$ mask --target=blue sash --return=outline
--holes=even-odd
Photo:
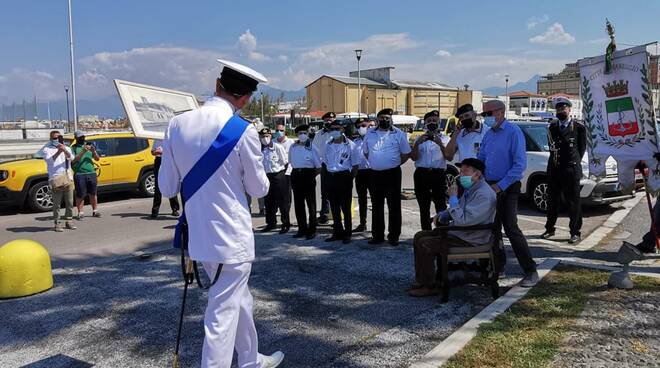
[[[185,212],[185,204],[206,182],[217,170],[227,158],[240,139],[246,129],[250,123],[238,115],[235,115],[229,119],[213,142],[211,146],[200,158],[186,175],[183,180],[182,185],[181,192],[184,210],[176,226],[173,244],[175,248],[187,247],[187,244],[183,244],[183,235],[182,228],[187,222]]]

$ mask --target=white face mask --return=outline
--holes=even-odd
[[[360,126],[362,127],[359,127],[358,131],[361,136],[367,135],[366,134],[368,130],[368,127]]]
[[[307,142],[309,138],[308,134],[304,133],[302,133],[298,135],[298,137],[300,142],[303,143]]]
[[[266,146],[270,144],[271,142],[271,138],[269,137],[264,137],[260,138],[261,143]]]

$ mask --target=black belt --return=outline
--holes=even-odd
[[[294,168],[293,167],[292,172],[303,173],[310,172],[314,172],[318,169],[312,168]]]
[[[350,170],[346,170],[344,171],[332,172],[328,171],[328,174],[331,176],[338,176],[343,175],[350,174]]]
[[[380,173],[384,173],[392,171],[401,170],[400,166],[395,166],[397,167],[389,168],[391,169],[377,170],[372,168],[372,171]]]

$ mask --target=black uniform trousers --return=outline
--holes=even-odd
[[[269,190],[265,198],[266,216],[266,222],[267,226],[275,226],[277,223],[276,215],[278,210],[280,211],[280,215],[282,226],[290,226],[289,214],[290,206],[290,192],[289,179],[285,174],[285,170],[280,170],[282,171],[267,174],[270,184]]]
[[[350,171],[343,171],[339,172],[328,172],[329,184],[332,189],[329,193],[330,206],[333,219],[333,236],[344,239],[351,237],[352,227],[352,210],[351,206],[353,185],[353,177]]]
[[[504,231],[510,242],[517,259],[524,272],[528,273],[536,270],[536,264],[532,257],[527,240],[518,225],[517,219],[518,199],[520,194],[521,182],[517,181],[509,186],[506,190],[500,192],[497,196],[497,207],[495,221],[495,225],[498,230],[504,227]],[[489,184],[494,184],[498,181],[488,181]],[[501,241],[501,230],[497,232]]]
[[[323,163],[321,170],[321,203],[320,216],[327,215],[330,209],[329,198],[330,185],[329,184],[328,172],[326,164]]]
[[[429,217],[431,203],[433,201],[436,213],[446,209],[446,198],[447,186],[445,170],[437,168],[424,168],[420,167],[415,170],[413,178],[414,180],[414,191],[420,210],[420,221],[422,230],[432,230],[431,218]]]
[[[162,159],[160,156],[156,156],[154,162],[154,167],[153,171],[155,176],[155,190],[153,199],[152,210],[152,214],[157,215],[159,212],[162,200],[162,195],[159,189],[158,183],[158,179],[159,171],[161,165]],[[175,211],[179,212],[180,208],[177,196],[169,198],[170,207],[173,212]]]
[[[388,240],[398,241],[401,233],[402,216],[401,213],[401,183],[402,177],[401,168],[397,166],[391,169],[379,171],[380,170],[372,170],[371,177],[372,220],[372,237],[377,240],[384,240],[384,232],[385,228],[384,219],[384,210],[385,200],[387,200],[389,214],[388,233]]]
[[[577,165],[573,165],[566,167],[552,168],[548,170],[548,198],[547,219],[545,227],[547,232],[554,232],[562,196],[562,193],[570,211],[570,219],[569,226],[571,236],[576,235],[581,235],[582,217],[580,193],[580,179],[582,175],[581,166]]]
[[[357,174],[355,178],[355,183],[358,200],[359,209],[360,225],[366,226],[367,221],[368,199],[367,195],[371,195],[371,191],[370,187],[371,183],[371,177],[372,169],[360,169]]]
[[[310,168],[302,168],[300,169],[293,169],[291,176],[291,184],[293,192],[294,206],[295,213],[298,229],[298,233],[303,234],[314,234],[317,228],[316,207],[316,169]]]

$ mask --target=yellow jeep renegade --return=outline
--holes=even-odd
[[[137,138],[132,133],[123,132],[119,133],[87,133],[86,140],[96,146],[97,151],[101,157],[99,161],[94,161],[96,171],[98,179],[98,192],[139,190],[144,196],[153,196],[155,189],[155,180],[153,172],[154,157],[150,152],[153,144],[152,140],[144,138]],[[47,168],[40,149],[31,159],[24,159],[5,162],[0,163],[0,207],[18,206],[22,207],[26,205],[34,211],[47,211],[52,209],[52,199],[48,183]],[[73,141],[72,135],[65,134],[65,144],[70,145]]]

